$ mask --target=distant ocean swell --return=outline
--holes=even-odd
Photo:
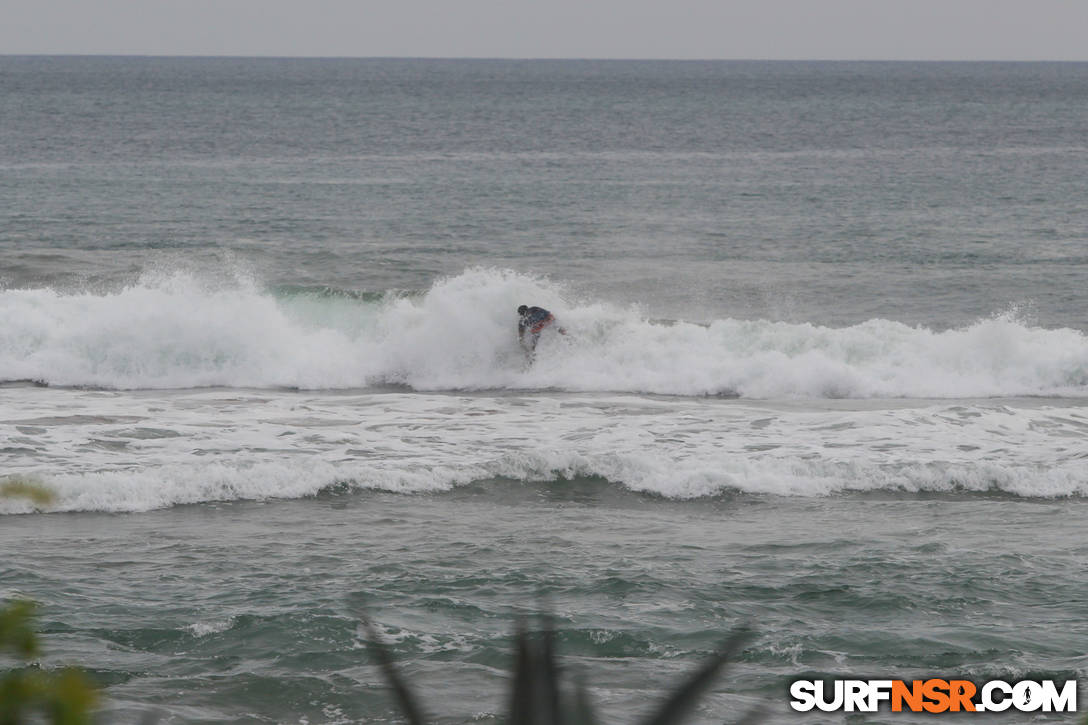
[[[268,290],[241,274],[225,283],[185,272],[146,275],[140,282],[111,293],[23,289],[0,289],[0,381],[33,380],[55,385],[132,389],[180,389],[211,386],[349,389],[394,384],[426,391],[520,389],[654,393],[686,396],[733,395],[748,398],[944,398],[1088,395],[1088,339],[1082,331],[1036,327],[1009,313],[943,332],[881,319],[843,328],[758,320],[720,319],[706,324],[653,322],[640,310],[573,298],[561,285],[512,271],[476,268],[439,281],[423,294],[363,295],[299,289]],[[543,339],[535,366],[527,369],[513,333],[518,303],[539,304],[555,311],[571,334]]]
[[[733,494],[823,496],[849,492],[879,491],[909,493],[1003,494],[1031,498],[1083,497],[1088,494],[1088,461],[1069,461],[1043,468],[1025,465],[949,463],[878,464],[864,461],[845,462],[796,458],[736,458],[731,461],[677,462],[649,456],[552,453],[514,454],[492,462],[465,466],[376,466],[368,463],[286,462],[176,464],[138,469],[28,476],[29,480],[52,489],[57,499],[40,510],[133,512],[212,501],[308,497],[328,492],[370,489],[403,493],[436,493],[468,484],[490,482],[500,486],[532,483],[559,489],[575,481],[590,479],[669,499],[690,500]],[[26,513],[39,509],[20,499],[0,499],[0,514]]]

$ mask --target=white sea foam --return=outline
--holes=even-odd
[[[198,638],[227,631],[234,626],[236,619],[232,616],[225,619],[194,622],[184,628]]]
[[[0,471],[42,482],[55,492],[52,511],[136,511],[212,501],[309,497],[331,487],[412,493],[443,492],[473,482],[497,480],[502,487],[534,482],[562,487],[570,480],[597,477],[627,489],[674,499],[695,499],[735,492],[792,496],[821,496],[853,491],[990,492],[1045,498],[1088,495],[1088,461],[1083,454],[1088,433],[1088,411],[1082,401],[822,401],[811,403],[567,393],[546,394],[308,393],[215,390],[154,393],[0,387]],[[30,512],[35,505],[22,499],[0,499],[0,513]]]
[[[422,390],[554,388],[575,391],[621,391],[687,395],[734,394],[749,398],[1075,396],[1088,395],[1088,336],[1077,330],[1034,327],[1009,314],[982,320],[965,328],[940,331],[879,319],[846,328],[757,320],[720,319],[708,324],[651,322],[640,310],[572,299],[560,285],[511,271],[474,269],[436,283],[424,295],[369,302],[347,298],[273,295],[240,274],[227,285],[187,273],[148,275],[141,283],[113,293],[63,293],[48,289],[0,291],[0,380],[39,380],[59,385],[173,389],[209,386],[347,389],[394,383]],[[535,365],[527,369],[513,332],[516,305],[539,304],[555,311],[571,335],[544,335]]]
[[[672,460],[634,454],[574,454],[567,452],[548,452],[540,455],[514,456],[478,466],[438,466],[434,468],[397,471],[363,465],[333,465],[283,461],[262,465],[207,465],[147,467],[143,469],[41,477],[42,484],[54,491],[56,503],[41,507],[19,500],[0,500],[0,514],[58,511],[138,512],[184,504],[221,501],[308,497],[338,483],[352,488],[421,493],[448,490],[461,484],[501,477],[515,481],[557,483],[577,477],[600,476],[632,490],[677,499],[711,497],[731,492],[791,496],[821,496],[854,491],[889,491],[949,493],[1004,493],[1036,499],[1088,495],[1088,462],[1065,463],[1050,467],[1002,464],[926,463],[886,465],[869,461],[808,460],[801,458],[727,458]]]
[[[1087,339],[1079,330],[1039,328],[1009,315],[942,332],[881,319],[846,328],[764,321],[654,322],[637,310],[578,300],[557,284],[509,271],[475,269],[437,283],[424,294],[364,301],[348,295],[270,293],[240,274],[216,281],[186,273],[149,275],[140,284],[111,293],[0,290],[0,380],[32,379],[85,388],[0,386],[0,473],[40,480],[57,494],[48,511],[138,511],[208,501],[307,497],[333,486],[412,493],[444,491],[473,481],[546,482],[594,476],[635,491],[683,500],[735,492],[809,496],[851,491],[995,491],[1030,497],[1088,496]],[[512,330],[515,306],[525,301],[554,309],[570,334],[542,338],[536,364],[528,369]],[[33,511],[30,500],[0,498],[0,514]],[[391,383],[410,386],[412,393],[369,387]],[[702,396],[735,393],[741,400]],[[1066,396],[1025,400],[1013,396]]]

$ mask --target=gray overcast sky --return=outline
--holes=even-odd
[[[187,55],[654,58],[1045,60],[1088,60],[1088,0],[308,0],[0,0],[0,54],[63,53]]]

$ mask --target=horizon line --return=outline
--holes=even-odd
[[[696,63],[702,62],[837,63],[1020,63],[1028,64],[1059,63],[1079,64],[1088,63],[1088,58],[1079,60],[1038,58],[1032,59],[1004,59],[982,58],[973,59],[937,58],[804,58],[714,57],[692,58],[643,57],[550,56],[460,56],[396,55],[285,55],[263,54],[147,53],[105,52],[29,52],[25,53],[0,53],[0,58],[36,57],[41,58],[135,58],[186,59],[293,60],[392,60],[479,61],[560,61],[635,62],[655,62]]]

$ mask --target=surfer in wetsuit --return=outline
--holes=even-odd
[[[543,307],[520,305],[517,310],[519,316],[518,327],[519,342],[531,359],[539,339],[541,332],[555,322],[555,316]],[[558,332],[565,335],[566,331],[561,327],[556,327]]]

